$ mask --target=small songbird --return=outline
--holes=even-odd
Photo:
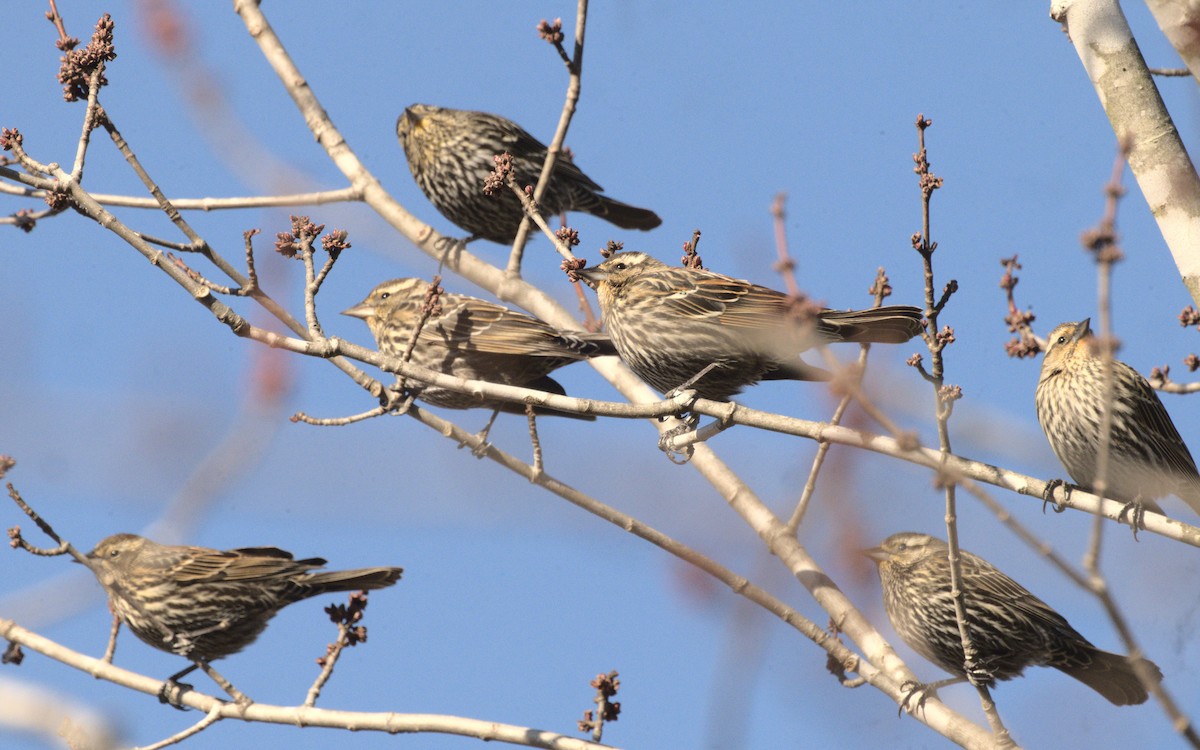
[[[798,353],[817,345],[834,342],[877,343],[903,343],[922,332],[922,310],[909,306],[891,306],[857,311],[817,310],[797,316],[792,307],[794,300],[784,293],[707,270],[669,266],[641,252],[619,252],[598,265],[575,272],[596,289],[605,327],[622,359],[645,381],[664,394],[682,385],[712,365],[711,369],[691,386],[702,399],[725,400],[761,380],[828,380],[830,373],[803,362]]]
[[[194,664],[167,680],[171,684],[198,666],[238,652],[254,642],[279,610],[297,601],[327,593],[379,589],[393,585],[402,576],[402,567],[379,567],[344,571],[310,572],[326,564],[323,558],[294,559],[291,553],[272,547],[245,548],[223,551],[203,547],[163,545],[137,535],[121,533],[105,538],[87,556],[89,566],[108,596],[111,609],[140,640],[155,648],[189,658]]]
[[[607,334],[578,331],[562,331],[538,319],[488,301],[464,295],[443,292],[438,296],[439,312],[430,315],[421,328],[409,361],[415,364],[458,377],[523,387],[565,395],[563,387],[547,375],[559,367],[593,357],[617,354]],[[382,354],[400,358],[407,350],[424,309],[429,282],[416,278],[400,278],[378,284],[362,302],[341,314],[365,320]],[[420,399],[433,405],[455,409],[486,407],[512,413],[525,413],[522,404],[494,401],[410,380],[409,384]],[[592,420],[595,416],[571,414],[540,408],[536,412]]]
[[[1027,666],[1051,666],[1084,683],[1115,705],[1141,704],[1147,700],[1148,692],[1137,676],[1131,658],[1098,649],[1069,625],[1066,619],[1010,577],[976,555],[960,549],[960,558],[966,619],[983,683],[988,686],[1020,676]],[[863,551],[878,565],[886,613],[896,632],[913,650],[957,678],[925,686],[932,689],[966,680],[964,652],[951,593],[951,576],[947,542],[925,534],[902,532],[890,536],[877,547]],[[1156,684],[1163,678],[1160,670],[1152,661],[1139,660]]]
[[[397,133],[412,173],[421,190],[447,219],[472,235],[466,241],[479,238],[512,245],[524,214],[520,201],[507,187],[490,196],[483,193],[484,181],[495,168],[494,156],[507,152],[513,157],[514,176],[520,186],[537,184],[547,152],[547,147],[511,120],[493,114],[414,103],[397,120]],[[655,212],[613,200],[601,194],[602,188],[579,169],[566,152],[559,154],[553,174],[538,206],[543,215],[554,215],[568,211],[584,211],[625,229],[649,230],[662,224]]]
[[[1200,514],[1200,474],[1190,452],[1150,383],[1128,364],[1112,360],[1113,396],[1106,497],[1160,511],[1154,500],[1171,494],[1180,498]],[[1051,447],[1071,478],[1081,487],[1092,492],[1097,476],[1097,460],[1101,439],[1101,419],[1105,402],[1102,358],[1093,349],[1094,337],[1088,320],[1058,325],[1050,334],[1036,391],[1036,408],[1038,419]]]

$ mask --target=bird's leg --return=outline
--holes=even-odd
[[[472,448],[472,455],[481,459],[485,456],[490,444],[487,440],[488,434],[500,412],[500,409],[494,409],[488,421],[483,428],[476,435],[480,442],[476,447]]]
[[[188,710],[181,704],[181,699],[184,693],[193,689],[193,685],[179,682],[180,679],[198,668],[200,662],[195,662],[184,669],[169,677],[159,689],[158,696],[160,703],[167,704],[178,710],[183,711]]]
[[[1065,502],[1070,496],[1074,486],[1061,479],[1053,479],[1047,483],[1042,494],[1043,500],[1043,514],[1047,505],[1051,502],[1055,503],[1055,512],[1060,513],[1064,512],[1066,508]],[[1058,487],[1062,487],[1064,494],[1064,502],[1060,502],[1054,499],[1055,491]]]
[[[678,436],[695,430],[699,422],[699,416],[690,410],[691,401],[688,408],[681,411],[673,416],[682,421],[682,424],[662,434],[659,441],[659,449],[664,452],[673,463],[684,464],[690,460],[694,451],[689,444],[683,453],[673,450],[670,446],[670,441]],[[670,399],[679,394],[690,389],[697,382],[720,364],[713,361],[683,383],[664,394],[664,399]],[[669,417],[659,417],[660,421],[666,421]],[[693,393],[693,403],[695,398]]]
[[[995,683],[995,677],[992,671],[988,667],[988,660],[981,659],[974,661],[967,661],[964,665],[965,677],[971,684],[976,686],[980,685],[989,687]]]
[[[1134,539],[1137,540],[1137,535],[1139,530],[1144,529],[1144,517],[1146,510],[1146,503],[1140,494],[1131,501],[1125,504],[1121,511],[1118,514],[1118,522],[1125,520],[1127,515]]]
[[[686,381],[665,394],[665,398],[670,398],[679,393],[688,390],[700,380],[721,364],[713,361]]]
[[[237,689],[205,660],[196,660],[196,665],[202,670],[220,687],[233,699],[236,704],[243,707],[247,707],[254,702]]]
[[[438,239],[434,244],[434,248],[439,254],[438,273],[441,273],[442,267],[451,256],[452,252],[457,260],[457,257],[461,252],[466,250],[467,244],[479,238],[479,234],[474,234],[464,238],[458,238],[443,236]]]
[[[904,711],[912,713],[916,710],[923,710],[925,703],[929,697],[937,698],[937,693],[940,688],[967,681],[967,677],[954,677],[928,683],[922,683],[910,680],[906,681],[900,686],[903,696],[898,709],[898,715]],[[917,698],[914,706],[913,698]]]

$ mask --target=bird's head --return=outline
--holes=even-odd
[[[1081,362],[1094,356],[1091,347],[1094,336],[1090,326],[1090,318],[1082,321],[1062,323],[1055,328],[1049,336],[1042,366],[1042,378],[1065,369],[1072,362]]]

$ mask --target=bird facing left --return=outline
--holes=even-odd
[[[443,292],[438,296],[439,312],[429,314],[416,337],[410,362],[452,376],[540,390],[564,396],[566,390],[548,374],[573,362],[617,353],[607,334],[560,330],[538,319],[495,303],[464,295]],[[375,287],[362,302],[341,313],[366,321],[381,353],[394,357],[404,356],[422,319],[429,282],[416,278],[402,278],[384,282]],[[460,409],[486,407],[507,412],[524,413],[523,404],[485,398],[410,380],[409,385],[422,401],[445,408]],[[571,414],[538,408],[538,412],[594,421],[595,416]]]
[[[293,603],[326,593],[387,588],[401,579],[402,567],[378,567],[341,571],[313,572],[327,563],[323,558],[294,559],[291,553],[271,546],[222,550],[193,546],[163,545],[137,535],[121,533],[105,538],[87,556],[88,564],[108,596],[111,609],[140,640],[157,649],[204,663],[237,653],[255,641],[278,611]],[[171,682],[192,670],[193,666],[172,677]]]
[[[495,168],[494,156],[507,152],[513,157],[514,176],[520,186],[536,184],[547,155],[547,147],[510,119],[489,113],[415,104],[404,110],[397,122],[397,134],[414,178],[423,192],[445,217],[471,234],[468,241],[477,237],[512,245],[525,212],[517,197],[506,187],[491,196],[482,192],[486,178]],[[584,211],[625,229],[649,230],[662,224],[655,212],[618,201],[603,195],[601,187],[576,166],[568,153],[561,153],[539,205],[542,214],[551,216],[568,211]]]

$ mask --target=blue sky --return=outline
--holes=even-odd
[[[293,411],[333,417],[370,409],[371,399],[326,363],[292,356],[269,360],[287,388],[278,405],[265,404],[251,387],[266,352],[232,335],[122,241],[71,213],[24,233],[0,231],[0,450],[20,461],[9,480],[81,548],[115,532],[145,530],[195,474],[218,487],[186,541],[219,548],[270,543],[341,566],[403,564],[405,580],[370,599],[368,644],[345,657],[321,703],[328,707],[449,713],[570,732],[592,696],[586,682],[599,672],[621,671],[623,714],[605,738],[624,747],[876,747],[883,737],[903,748],[946,744],[877,693],[844,690],[824,672],[821,650],[667,556],[402,418],[324,429],[288,423]],[[1038,314],[1037,330],[1095,314],[1095,272],[1077,237],[1100,217],[1115,146],[1112,131],[1071,47],[1042,4],[890,3],[865,9],[808,2],[752,11],[717,2],[657,6],[629,3],[592,4],[579,109],[567,139],[579,165],[615,198],[655,209],[665,222],[650,234],[623,232],[588,216],[572,216],[590,261],[609,238],[672,262],[697,227],[708,267],[777,287],[769,206],[776,192],[788,192],[788,228],[802,287],[834,307],[865,306],[876,266],[887,266],[898,303],[921,304],[921,266],[908,241],[920,222],[912,163],[917,112],[931,116],[930,160],[947,185],[933,198],[938,284],[955,277],[961,288],[942,319],[957,330],[946,378],[965,389],[951,425],[958,452],[1046,478],[1062,475],[1036,424],[1032,400],[1039,362],[1007,359],[999,258],[1019,253],[1025,266],[1017,297]],[[488,3],[346,5],[300,2],[268,5],[267,15],[354,151],[408,209],[440,230],[455,233],[414,185],[394,135],[395,116],[414,101],[500,112],[549,141],[561,107],[567,78],[557,55],[533,32],[538,19],[562,16],[571,37],[575,5]],[[114,15],[118,54],[101,101],[170,197],[228,196],[342,187],[342,183],[227,3],[186,4],[188,68],[155,48],[143,3],[97,3],[59,2],[70,32],[86,40],[101,8]],[[549,472],[755,578],[819,623],[826,619],[709,486],[659,454],[651,425],[540,420]],[[906,528],[942,534],[942,501],[925,470],[836,448],[800,538],[872,620],[883,623],[875,572],[853,551]],[[1200,564],[1190,549],[1113,529],[1105,563],[1114,591],[1183,707],[1200,707],[1197,599],[1174,582],[1196,580]],[[1127,259],[1116,270],[1115,317],[1122,358],[1143,372],[1169,362],[1179,380],[1196,335],[1173,321],[1189,300],[1141,196],[1131,180],[1118,220]],[[995,692],[1015,739],[1030,746],[1164,744],[1173,734],[1156,706],[1117,709],[1057,671],[1037,670]],[[52,28],[35,5],[9,14],[4,55],[11,81],[0,101],[0,126],[20,128],[31,156],[69,163],[83,107],[61,103]],[[88,654],[102,652],[109,617],[94,585],[71,586],[67,562],[0,553],[0,612]],[[432,274],[435,264],[360,205],[293,209],[348,232],[352,243],[319,297],[326,331],[367,345],[365,325],[336,315],[386,277]],[[287,609],[253,648],[218,665],[235,684],[263,703],[300,702],[332,633],[316,601]],[[1006,569],[1103,648],[1120,648],[1099,608],[965,497],[960,503],[962,544]],[[148,744],[196,720],[33,655],[0,676],[52,687],[111,716],[132,744]],[[722,433],[712,445],[780,515],[787,516],[807,474],[811,442],[741,429]],[[242,231],[262,227],[260,267],[268,291],[299,310],[303,267],[267,253],[268,237],[288,228],[287,211],[253,210],[188,216],[227,259],[240,259]],[[916,346],[875,347],[868,384],[897,420],[934,442],[929,391],[904,361]],[[1076,561],[1091,524],[1083,514],[1044,515],[1030,498],[999,494],[1002,503]],[[744,404],[817,420],[832,412],[831,397],[815,384],[767,383],[744,395]],[[226,723],[191,741],[195,748],[286,742],[299,749],[329,742],[328,732]],[[99,137],[88,159],[87,185],[96,192],[138,193],[139,183]],[[1193,80],[1159,82],[1185,142],[1195,142],[1198,108]],[[545,239],[527,251],[527,276],[568,303],[572,294]],[[125,635],[116,662],[143,673],[167,676],[181,664]],[[1179,64],[1142,7],[1126,8],[1150,65]],[[245,436],[244,469],[204,468],[203,459],[235,429]],[[558,373],[570,393],[607,399],[615,392],[581,364]],[[1193,398],[1162,396],[1185,440],[1200,432],[1200,409]],[[524,420],[502,416],[491,436],[498,446],[527,457]],[[117,215],[156,235],[172,231],[161,215],[122,209]],[[404,740],[367,734],[337,735],[338,746],[374,748]],[[973,691],[954,687],[942,698],[982,721]],[[421,736],[418,747],[468,747],[473,740]],[[487,420],[483,411],[447,414],[471,430]],[[908,664],[928,680],[943,675],[914,655]],[[501,263],[505,250],[481,242],[472,251]],[[194,70],[203,70],[217,91],[196,92]],[[6,747],[42,747],[0,729]],[[66,599],[76,611],[66,618],[50,612]],[[4,197],[5,214],[31,204]],[[474,291],[451,276],[447,289]],[[3,526],[23,521],[10,507]]]

